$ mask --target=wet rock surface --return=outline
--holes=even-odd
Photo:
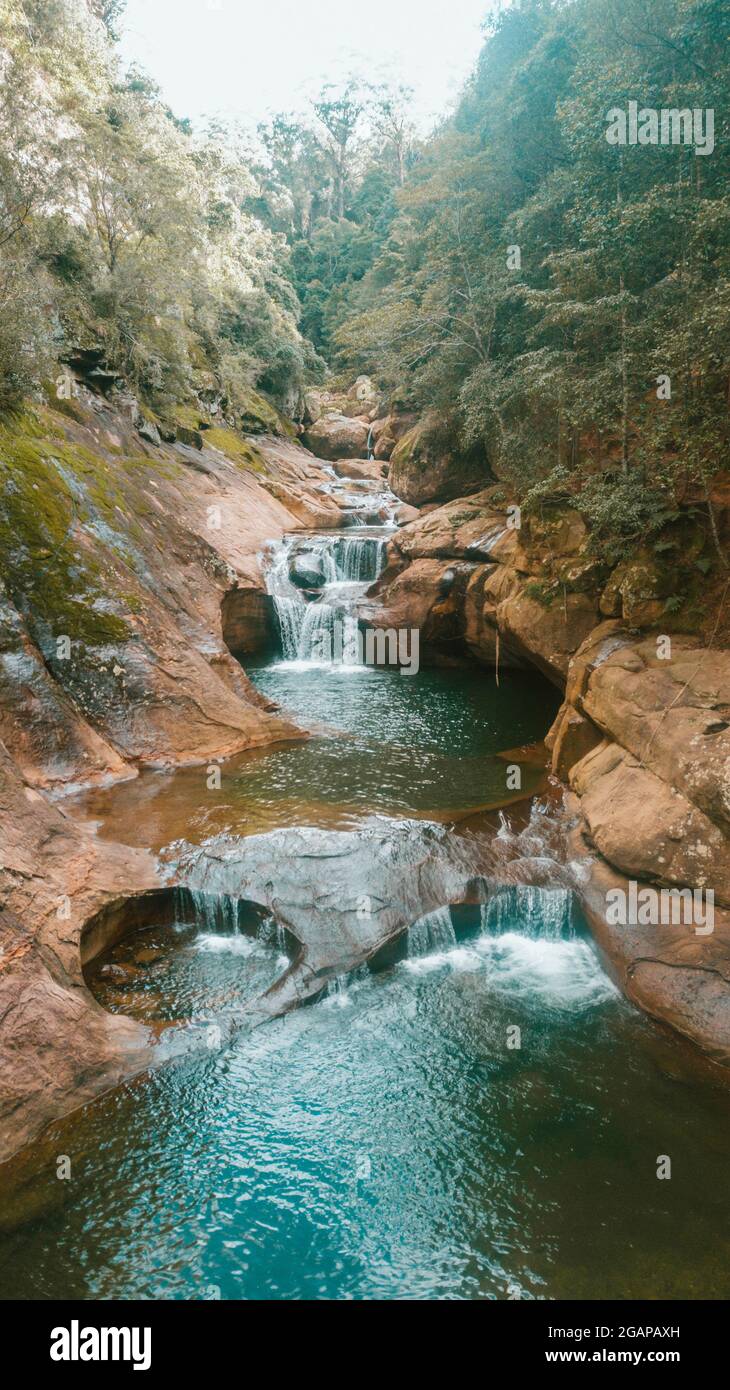
[[[262,906],[297,939],[301,948],[287,973],[261,998],[246,1006],[241,1019],[249,1025],[286,1011],[318,996],[331,982],[367,961],[389,963],[396,957],[390,952],[409,925],[442,906],[486,902],[497,883],[527,882],[532,879],[569,884],[569,875],[545,853],[546,845],[538,833],[537,842],[543,852],[542,871],[532,862],[530,837],[489,847],[480,833],[455,833],[446,826],[414,821],[398,821],[349,832],[302,827],[239,840],[220,837],[199,847],[172,848],[170,866],[176,880],[198,892],[244,898]]]

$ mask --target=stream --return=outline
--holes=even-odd
[[[540,883],[508,883],[469,908],[445,902],[408,923],[398,958],[329,980],[317,1001],[131,1081],[62,1121],[0,1171],[0,1297],[106,1299],[499,1299],[719,1298],[728,1296],[728,1099],[700,1075],[688,1050],[627,1004],[605,973],[558,863],[543,759],[534,752],[558,709],[558,693],[535,675],[461,667],[419,667],[417,673],[363,662],[356,606],[384,565],[393,498],[351,486],[354,511],[344,531],[292,536],[268,547],[264,565],[281,635],[278,652],[245,664],[258,688],[312,733],[310,739],[252,751],[228,763],[220,793],[211,796],[200,768],[155,774],[74,799],[78,811],[109,837],[153,848],[169,863],[192,865],[189,895],[175,915],[125,939],[91,965],[86,978],[103,1007],[153,1023],[215,1022],[266,991],[288,969],[293,941],[266,908],[196,898],[196,867],[217,845],[272,844],[268,873],[276,885],[279,838],[297,826],[323,848],[322,895],[333,834],[390,836],[456,824],[452,837],[496,862],[534,864]],[[506,792],[505,768],[516,761],[523,773],[521,799]],[[671,1155],[672,1180],[657,1180],[657,1160]],[[59,1154],[70,1157],[72,1180],[55,1177]]]

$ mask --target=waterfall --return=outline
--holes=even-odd
[[[347,1002],[346,997],[351,987],[369,978],[370,973],[367,963],[363,963],[352,970],[339,975],[328,981],[325,992],[325,998],[333,999],[342,1004]]]
[[[446,952],[456,945],[456,937],[449,908],[444,907],[426,915],[410,926],[407,934],[408,958],[411,959]]]
[[[335,578],[344,581],[371,583],[377,579],[384,568],[386,547],[385,541],[379,538],[348,538],[334,540],[332,554],[335,571]]]
[[[274,946],[280,954],[288,955],[288,951],[285,928],[272,916],[267,916],[260,924],[256,933],[257,940],[268,946]]]
[[[372,461],[374,459],[373,444],[373,439],[374,431],[372,423],[369,428],[367,440],[367,457],[368,461]]]
[[[517,932],[527,938],[556,941],[576,938],[573,895],[569,889],[548,889],[526,886],[514,886],[498,891],[481,909],[481,931],[484,936],[496,936],[509,932]]]
[[[381,536],[352,536],[328,535],[315,537],[304,543],[299,537],[287,539],[272,548],[266,575],[267,589],[273,600],[280,636],[283,659],[287,661],[315,661],[326,664],[362,665],[356,607],[366,588],[381,574],[386,558],[386,542]],[[311,600],[290,579],[291,562],[298,553],[314,556],[323,579],[319,597]]]
[[[210,894],[187,886],[175,889],[175,904],[176,916],[181,923],[189,920],[191,904],[195,926],[201,927],[208,934],[229,934],[239,932],[239,900],[226,894]]]

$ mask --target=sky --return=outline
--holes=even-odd
[[[450,109],[475,62],[482,42],[481,23],[499,0],[128,0],[123,25],[121,52],[126,62],[140,64],[159,84],[166,100],[178,117],[189,116],[197,125],[203,117],[217,115],[252,128],[275,111],[304,113],[313,94],[326,82],[336,83],[353,75],[371,82],[393,81],[414,88],[412,115],[424,132]]]

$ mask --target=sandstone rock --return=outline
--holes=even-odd
[[[591,721],[582,715],[566,702],[561,708],[555,721],[545,738],[545,743],[552,754],[551,767],[554,775],[566,781],[572,768],[603,741],[601,733]]]
[[[395,494],[406,502],[417,506],[434,501],[442,502],[476,491],[483,486],[488,475],[487,463],[480,451],[463,452],[458,449],[443,424],[432,417],[428,417],[425,421],[417,425],[400,440],[391,456],[390,484]]]
[[[370,480],[382,487],[386,469],[384,464],[375,460],[345,459],[335,461],[333,465],[336,474],[341,478],[355,480]]]
[[[303,438],[305,445],[318,457],[328,460],[340,460],[346,458],[362,459],[366,452],[369,427],[363,420],[349,418],[343,415],[329,414],[321,417],[305,431]]]
[[[665,611],[665,601],[671,591],[666,577],[662,575],[654,557],[648,551],[632,557],[616,568],[601,595],[600,612],[608,617],[622,617],[627,625],[633,628],[651,626],[661,621]]]
[[[562,602],[557,600],[548,607],[523,590],[498,605],[498,621],[500,632],[532,663],[562,689],[565,683],[571,657],[596,624],[598,615],[596,600],[587,595],[568,593]]]
[[[398,536],[398,544],[402,553],[411,558],[424,558],[449,557],[473,560],[498,559],[508,564],[517,542],[517,533],[506,525],[506,513],[496,512],[483,492],[472,497],[460,498],[439,507],[427,507],[418,512],[412,524]]]
[[[583,679],[573,678],[569,695],[600,729],[671,786],[675,786],[727,834],[730,830],[730,652],[701,649],[686,640],[672,639],[670,659],[659,657],[656,642],[651,639],[631,643],[620,631],[600,630],[577,655],[576,662]]]
[[[629,877],[713,890],[718,901],[730,906],[730,841],[697,807],[616,744],[603,742],[570,770],[570,785],[580,798],[581,809],[596,847],[607,860]]]
[[[277,635],[277,627],[272,597],[262,589],[252,588],[233,588],[224,597],[221,614],[223,639],[230,651],[237,657],[263,653],[273,648]]]
[[[621,988],[635,1004],[689,1039],[721,1063],[730,1062],[730,912],[715,906],[715,930],[710,936],[699,936],[685,926],[659,925],[615,925],[609,922],[607,912],[608,894],[618,889],[627,894],[629,882],[604,860],[592,855],[577,797],[568,794],[567,801],[575,820],[568,847],[571,857],[582,864],[583,870],[579,891],[582,906],[604,961]]]
[[[471,567],[463,564],[449,564],[435,560],[417,560],[397,574],[387,568],[369,591],[366,600],[360,604],[358,612],[362,624],[382,629],[418,629],[421,657],[438,664],[463,658],[463,601]]]
[[[396,446],[396,440],[390,429],[385,429],[379,436],[374,444],[373,452],[377,460],[384,461],[389,461]]]
[[[147,1030],[127,1019],[104,1014],[83,984],[79,947],[81,928],[88,915],[133,886],[142,890],[160,883],[154,860],[147,853],[106,844],[93,838],[39,792],[26,787],[4,746],[0,744],[0,1035],[0,1162],[60,1113],[77,1106],[149,1064],[154,1050]]]

